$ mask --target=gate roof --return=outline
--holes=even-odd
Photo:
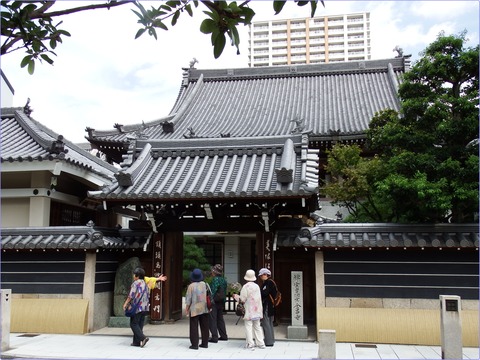
[[[224,198],[270,198],[309,197],[316,193],[318,189],[317,158],[316,151],[308,151],[308,137],[304,134],[290,136],[268,137],[167,140],[136,140],[136,146],[123,164],[125,168],[116,174],[117,181],[113,186],[105,188],[101,191],[93,191],[88,194],[96,199],[138,200],[142,201],[175,199],[200,200]]]

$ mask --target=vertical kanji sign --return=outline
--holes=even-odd
[[[163,258],[164,240],[162,235],[156,234],[154,235],[153,252],[153,257],[152,261],[153,267],[153,274],[156,278],[163,273]],[[163,316],[162,297],[163,292],[162,290],[163,282],[158,280],[155,287],[152,291],[151,302],[151,308],[150,315],[152,321],[158,321],[162,320]]]

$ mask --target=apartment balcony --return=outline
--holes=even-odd
[[[287,36],[287,33],[285,32],[273,32],[272,34],[272,38],[277,39],[281,38],[285,38],[286,40]]]
[[[290,34],[290,37],[293,38],[297,37],[301,37],[305,38],[306,37],[306,33],[305,31],[299,32],[292,31]]]
[[[347,32],[350,33],[356,33],[360,32],[362,33],[364,32],[364,28],[362,27],[349,27],[348,29],[347,27]]]
[[[362,39],[362,40],[364,39],[364,35],[348,35],[347,39],[350,40],[357,40]]]
[[[332,59],[344,59],[344,57],[345,57],[343,52],[330,52],[329,54],[329,58]]]
[[[347,23],[355,23],[364,22],[364,20],[363,16],[359,16],[361,17],[347,17]]]
[[[310,64],[320,64],[325,63],[325,59],[310,59]]]
[[[305,28],[306,24],[305,21],[297,22],[292,21],[290,24],[290,27],[293,28]]]
[[[341,18],[329,18],[328,20],[328,24],[333,24],[337,25],[339,24],[343,24],[343,17]]]
[[[314,38],[310,38],[310,42],[309,40],[310,45],[316,45],[321,44],[319,45],[325,44],[325,38],[323,37],[316,37]]]
[[[341,37],[336,36],[335,38],[335,36],[331,37],[329,35],[328,40],[328,42],[331,43],[344,43],[344,38],[343,36]]]
[[[253,47],[256,48],[268,47],[269,46],[269,42],[267,41],[258,41],[253,43]]]
[[[306,39],[292,39],[290,42],[291,44],[296,45],[305,46],[307,42],[306,43]]]
[[[254,55],[258,55],[267,54],[270,52],[267,50],[254,50]]]
[[[320,60],[325,59],[325,54],[311,54],[310,57],[311,60]]]
[[[325,51],[325,47],[323,46],[316,46],[314,47],[310,46],[309,50],[311,54],[314,53],[326,52]]]
[[[344,32],[343,26],[342,28],[330,28],[329,26],[328,31],[328,33],[331,34],[343,34]]]
[[[273,41],[272,44],[272,48],[283,47],[283,46],[287,46],[287,41]]]
[[[286,30],[287,28],[287,24],[285,23],[272,23],[272,24],[271,28],[275,31],[276,30]]]

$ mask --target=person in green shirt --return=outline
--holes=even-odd
[[[224,276],[222,275],[223,271],[223,265],[217,264],[210,269],[213,277],[211,284],[211,290],[214,304],[210,314],[209,325],[211,336],[208,342],[216,343],[220,340],[225,341],[229,339],[226,331],[226,327],[223,315],[227,291],[227,282]]]

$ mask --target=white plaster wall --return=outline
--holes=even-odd
[[[23,199],[2,199],[1,204],[1,228],[10,227],[25,227],[29,226],[29,215],[30,201],[27,197]]]

